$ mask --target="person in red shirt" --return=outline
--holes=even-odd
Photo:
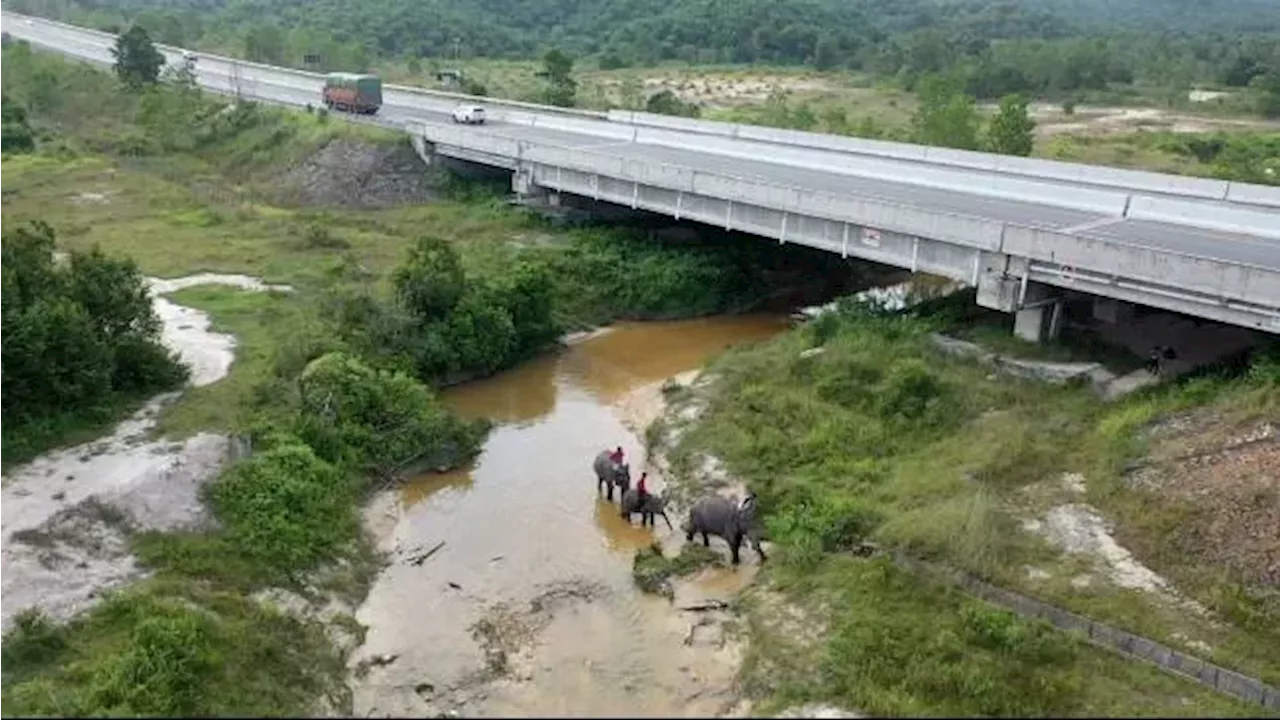
[[[643,508],[648,494],[647,487],[647,472],[642,472],[636,487],[639,507]]]
[[[610,460],[616,465],[623,465],[624,453],[622,447],[618,446],[614,451],[610,453]]]

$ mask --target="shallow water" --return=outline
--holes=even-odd
[[[370,628],[361,658],[396,655],[395,661],[371,669],[355,688],[356,715],[419,714],[453,710],[466,715],[694,716],[718,713],[732,702],[731,683],[737,668],[737,648],[714,628],[690,628],[701,620],[635,589],[629,572],[634,551],[660,539],[672,551],[680,545],[679,519],[673,512],[674,534],[659,519],[657,531],[627,524],[610,503],[598,498],[591,462],[598,451],[621,444],[626,451],[635,477],[646,467],[642,439],[630,431],[621,410],[629,394],[700,366],[732,344],[765,340],[788,327],[784,316],[749,316],[673,322],[624,324],[501,376],[450,390],[445,397],[461,414],[491,417],[498,423],[475,467],[469,471],[422,476],[375,502],[367,514],[381,548],[392,553],[392,564],[383,572],[358,616]],[[755,556],[748,551],[739,570],[709,571],[677,594],[677,606],[689,596],[726,597],[746,584],[755,569]],[[444,541],[444,547],[418,565],[412,560]]]

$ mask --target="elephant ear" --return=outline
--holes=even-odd
[[[744,512],[754,508],[756,500],[756,497],[754,493],[748,492],[742,500],[739,506],[739,510]]]

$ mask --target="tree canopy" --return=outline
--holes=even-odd
[[[56,260],[54,229],[41,222],[7,231],[3,234],[3,272],[2,326],[4,443],[6,457],[23,454],[53,437],[65,424],[103,416],[107,407],[124,398],[135,398],[176,386],[186,377],[186,369],[160,342],[160,322],[154,311],[144,278],[133,261],[108,257],[96,248],[86,253],[72,252],[65,261]]]
[[[1271,0],[941,0],[595,0],[569,3],[552,0],[447,0],[423,4],[399,0],[371,0],[355,4],[334,0],[117,0],[13,0],[5,7],[113,29],[135,24],[162,41],[236,48],[251,59],[302,66],[306,57],[319,58],[319,70],[362,70],[376,58],[467,57],[540,58],[555,47],[566,57],[596,58],[602,68],[663,62],[809,64],[825,70],[843,67],[909,76],[963,68],[972,95],[994,98],[1012,93],[1097,87],[1098,83],[1141,79],[1160,84],[1213,80],[1243,87],[1266,67],[1280,67],[1280,14]]]
[[[120,80],[130,87],[139,87],[157,82],[165,62],[163,54],[158,51],[144,28],[138,25],[134,25],[118,36],[112,51],[115,61],[115,71]]]

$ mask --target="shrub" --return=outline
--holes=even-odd
[[[125,398],[139,397],[179,385],[188,372],[160,342],[161,323],[152,306],[147,284],[133,261],[108,257],[95,248],[85,253],[72,252],[67,263],[54,262],[55,236],[48,224],[37,223],[5,233],[3,239],[3,397],[5,459],[11,460],[57,443],[67,429],[78,422],[107,420],[108,410]]]
[[[235,552],[271,570],[291,577],[332,557],[357,535],[356,488],[351,480],[304,445],[292,444],[270,449],[232,467],[211,487],[210,498],[218,516],[225,526],[228,540]]]
[[[295,429],[297,436],[325,460],[355,471],[383,475],[395,472],[411,461],[425,459],[430,465],[452,467],[469,460],[477,454],[487,426],[482,423],[469,423],[454,417],[425,385],[404,373],[373,369],[359,360],[343,353],[330,353],[311,362],[298,379],[299,399]]]

